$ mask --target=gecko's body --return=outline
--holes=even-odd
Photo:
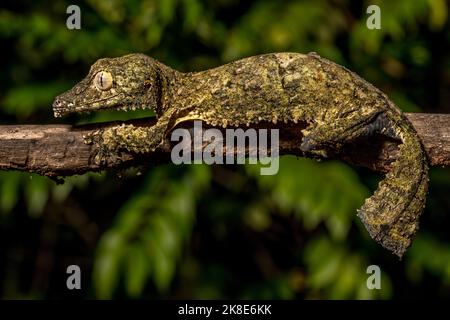
[[[428,165],[421,143],[413,127],[394,104],[379,90],[352,72],[315,54],[276,53],[251,57],[209,70],[193,73],[180,73],[142,54],[134,54],[112,59],[101,59],[93,65],[87,77],[72,89],[57,98],[54,103],[55,116],[60,116],[66,113],[92,111],[108,108],[152,108],[157,114],[158,120],[155,126],[146,128],[123,125],[102,130],[89,137],[90,141],[100,144],[105,154],[124,150],[140,153],[151,152],[161,144],[168,133],[178,124],[185,121],[200,120],[213,126],[234,127],[244,127],[261,122],[284,123],[301,121],[308,124],[298,142],[305,153],[326,156],[327,150],[336,149],[361,137],[373,134],[383,134],[401,142],[399,156],[373,196],[367,200],[359,211],[359,215],[372,237],[400,257],[410,244],[418,227],[418,221],[425,202],[428,179]]]

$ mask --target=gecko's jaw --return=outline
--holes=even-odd
[[[71,114],[75,113],[82,114],[87,114],[94,113],[100,111],[113,111],[111,112],[119,111],[132,112],[139,110],[147,110],[153,112],[153,109],[145,105],[118,105],[112,106],[105,104],[96,103],[92,105],[88,105],[78,104],[73,102],[69,102],[56,98],[53,104],[54,117],[59,118]]]
[[[79,108],[76,103],[72,102],[67,102],[67,101],[56,98],[52,106],[55,118],[56,117],[61,117],[74,113],[79,113],[91,111],[93,111],[85,108]]]
[[[62,117],[69,114],[76,113],[89,113],[102,110],[119,110],[119,108],[109,106],[106,104],[95,103],[91,105],[77,104],[79,103],[71,102],[57,98],[56,98],[52,106],[54,113],[54,117]]]
[[[66,114],[70,113],[70,108],[73,107],[73,103],[67,103],[63,100],[62,100],[57,97],[54,101],[52,107],[54,112],[54,116],[57,117],[61,117],[65,115]]]
[[[141,109],[144,110],[153,110],[150,106],[140,103],[136,103],[132,100],[128,98],[122,93],[117,94],[104,98],[87,101],[78,101],[68,98],[64,95],[56,97],[52,105],[55,117],[60,117],[74,113],[88,113],[100,111],[133,111]]]
[[[56,98],[52,106],[55,118],[56,117],[61,117],[74,113],[86,113],[90,111],[94,111],[92,109],[90,110],[83,108],[79,108],[75,103],[71,102],[67,102],[63,100],[59,100],[60,99]]]

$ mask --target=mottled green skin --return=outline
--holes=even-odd
[[[360,137],[376,133],[383,134],[402,142],[398,158],[372,197],[366,200],[358,214],[372,237],[389,250],[401,257],[410,244],[418,228],[419,217],[425,205],[428,180],[428,165],[421,143],[413,127],[394,104],[379,90],[352,72],[313,53],[306,55],[295,53],[275,53],[251,57],[209,70],[193,73],[180,73],[142,54],[134,54],[112,59],[101,59],[93,65],[87,78],[55,100],[54,109],[56,117],[73,112],[92,111],[105,108],[153,108],[159,118],[155,126],[146,128],[123,125],[98,131],[87,138],[87,142],[99,144],[101,151],[96,159],[101,162],[122,150],[139,153],[148,153],[156,149],[174,126],[184,121],[200,120],[213,126],[234,127],[251,126],[259,122],[285,123],[302,121],[308,124],[299,143],[305,154],[326,157],[329,150],[336,150]],[[100,71],[107,71],[113,75],[113,87],[107,91],[98,90],[92,82],[95,74]]]

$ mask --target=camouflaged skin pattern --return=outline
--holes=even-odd
[[[284,123],[306,122],[308,126],[302,132],[304,137],[299,137],[299,144],[305,155],[323,157],[331,150],[337,150],[361,137],[376,134],[383,134],[399,141],[399,155],[391,169],[372,196],[365,201],[358,214],[372,238],[401,258],[410,245],[418,228],[419,218],[425,206],[428,181],[428,163],[420,140],[411,124],[385,94],[349,70],[315,54],[283,53],[274,53],[250,57],[212,69],[193,73],[180,73],[143,54],[132,54],[117,58],[100,59],[92,66],[88,76],[69,91],[57,97],[53,105],[55,117],[75,112],[88,112],[103,109],[121,109],[150,108],[155,110],[158,120],[155,126],[148,128],[125,125],[99,130],[86,138],[87,143],[99,144],[100,151],[95,160],[99,162],[110,161],[121,150],[139,153],[148,153],[154,151],[176,125],[186,121],[200,120],[213,126],[232,127],[246,127],[262,122],[271,122],[282,127]],[[112,75],[112,87],[102,91],[95,83],[95,76],[100,72],[107,72]]]

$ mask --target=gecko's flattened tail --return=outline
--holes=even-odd
[[[390,171],[380,183],[373,196],[367,199],[364,204],[358,212],[358,216],[362,221],[372,238],[401,258],[406,250],[411,244],[419,224],[419,218],[425,206],[428,183],[428,165],[426,155],[420,140],[411,124],[407,121],[389,122],[394,136],[403,142],[399,146],[399,154]]]

